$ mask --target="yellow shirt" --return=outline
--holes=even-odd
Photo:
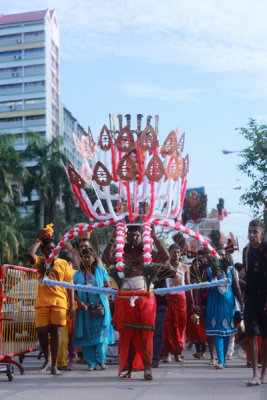
[[[66,289],[62,287],[56,286],[41,285],[40,281],[42,277],[38,272],[38,278],[39,282],[36,301],[35,308],[45,307],[50,306],[55,306],[60,307],[66,309],[68,308],[68,298]],[[49,279],[52,279],[56,281],[73,283],[72,277],[75,272],[69,265],[68,262],[59,258],[55,260],[54,265],[52,269],[49,273]],[[45,257],[36,256],[36,261],[34,267],[38,270],[40,264],[45,263]]]

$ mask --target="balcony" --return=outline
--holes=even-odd
[[[25,123],[25,128],[33,127],[34,126],[45,125],[46,121],[45,118],[42,118],[40,119],[26,120]]]
[[[0,38],[0,46],[14,45],[22,43],[22,39],[21,35],[13,35],[15,36],[10,35],[10,37],[4,38]]]
[[[15,127],[13,128],[21,127],[23,126],[23,122],[22,120],[20,121],[16,121],[2,122],[0,119],[0,132],[2,128],[3,129],[9,129]]]
[[[9,105],[1,106],[0,109],[0,113],[3,112],[14,112],[23,110],[23,105],[21,104],[15,105],[15,104],[13,105]]]

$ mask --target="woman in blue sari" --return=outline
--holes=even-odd
[[[236,296],[241,305],[243,303],[238,280],[234,267],[230,265],[226,257],[222,261],[214,260],[212,267],[208,267],[204,274],[204,280],[209,281],[217,280],[228,278],[228,285],[221,287],[216,287],[210,288],[207,302],[206,315],[205,332],[206,336],[214,336],[214,342],[218,358],[218,362],[215,366],[216,369],[223,369],[225,366],[225,361],[231,335],[237,333],[236,325],[234,319],[234,315],[236,311],[235,300],[235,296]]]
[[[82,347],[83,356],[88,366],[89,371],[94,371],[98,364],[101,369],[106,369],[105,361],[107,352],[108,344],[114,343],[113,333],[113,329],[111,325],[111,316],[108,299],[106,295],[75,291],[75,298],[78,306],[75,319],[74,344],[77,347]],[[81,265],[74,275],[73,280],[75,284],[84,284],[96,287],[110,287],[109,276],[106,270],[99,263],[99,259],[93,248],[89,245],[83,249],[81,256]],[[104,307],[105,312],[103,317],[89,317],[87,308],[89,304],[97,304],[101,302]]]

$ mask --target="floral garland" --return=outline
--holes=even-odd
[[[151,232],[151,228],[149,223],[144,223],[143,226],[143,233],[142,237],[143,241],[143,252],[144,264],[145,266],[151,264],[152,260],[152,243]]]
[[[102,221],[94,223],[81,225],[81,226],[71,229],[62,237],[60,241],[50,254],[48,258],[45,260],[46,264],[50,264],[52,260],[57,258],[59,253],[61,249],[67,241],[74,239],[74,237],[80,236],[87,232],[91,232],[92,231],[96,228],[100,228],[106,226],[112,226],[116,225],[116,222],[112,220],[108,220],[106,221]]]
[[[125,242],[125,231],[126,227],[125,226],[122,222],[118,222],[116,225],[116,254],[115,252],[116,260],[116,267],[118,274],[119,278],[124,278],[124,261],[123,257]]]
[[[178,223],[174,223],[173,221],[164,221],[157,219],[156,219],[152,221],[153,226],[154,225],[161,225],[167,227],[171,227],[176,230],[184,233],[192,237],[197,240],[201,243],[219,260],[220,260],[220,256],[217,252],[209,243],[203,236],[198,233],[193,231],[186,227]]]

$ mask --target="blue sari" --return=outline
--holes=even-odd
[[[227,270],[227,274],[223,273],[220,273],[218,279],[221,279],[227,277],[229,280],[229,284],[225,287],[216,287],[209,289],[209,294],[207,302],[205,331],[206,335],[229,336],[237,332],[236,325],[233,318],[236,310],[234,294],[233,293],[232,286],[234,267],[230,266]],[[211,281],[214,279],[210,268],[208,268],[207,271],[208,276],[208,280]]]
[[[90,346],[94,346],[101,343],[106,345],[114,343],[113,330],[111,323],[111,316],[108,299],[106,295],[102,294],[101,293],[100,298],[105,310],[105,316],[101,318],[93,318],[88,315],[87,311],[82,310],[78,310],[75,317],[74,346],[79,347]],[[106,270],[102,266],[98,265],[93,275],[91,277],[87,272],[86,279],[86,283],[83,273],[79,270],[77,270],[73,277],[73,282],[76,284],[85,284],[89,283],[93,286],[98,287],[103,287],[105,282],[110,278]],[[80,300],[85,304],[96,304],[99,299],[99,295],[97,294],[83,292],[77,291],[77,294]]]
[[[210,289],[207,303],[205,331],[206,335],[210,335],[214,336],[214,342],[218,358],[218,364],[222,364],[224,368],[229,344],[229,337],[237,332],[236,325],[234,321],[234,315],[236,310],[234,294],[232,288],[232,284],[234,271],[234,267],[232,266],[227,269],[227,274],[223,272],[219,274],[218,279],[221,279],[227,277],[229,281],[228,285],[224,287],[214,287]],[[207,272],[209,281],[213,281],[212,271],[208,267]]]

